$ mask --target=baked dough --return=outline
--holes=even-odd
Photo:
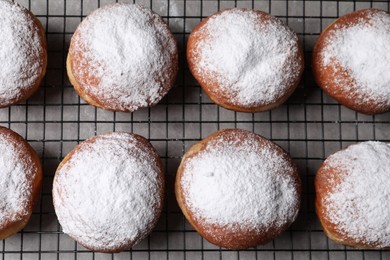
[[[152,106],[159,102],[173,86],[178,69],[178,52],[176,42],[167,25],[160,16],[148,9],[134,4],[117,4],[107,5],[98,9],[92,13],[79,25],[72,38],[67,59],[67,68],[68,76],[77,93],[89,104],[111,111],[117,111],[132,112],[140,108]]]
[[[328,26],[321,34],[314,47],[313,54],[313,71],[316,82],[326,93],[343,105],[358,112],[372,115],[386,112],[390,110],[390,59],[390,14],[384,11],[375,9],[366,9],[350,13],[341,17]]]
[[[316,202],[315,200],[316,211],[325,233],[330,239],[337,243],[353,247],[364,249],[381,249],[390,247],[390,160],[390,145],[385,143],[371,141],[352,145],[345,149],[337,152],[327,158],[318,171],[315,180]]]
[[[108,133],[90,138],[76,146],[63,160],[56,171],[53,184],[53,201],[56,214],[64,232],[73,238],[79,243],[92,251],[110,253],[119,252],[135,245],[148,235],[156,224],[162,211],[165,187],[162,163],[156,151],[146,139],[138,135],[122,132]]]
[[[303,51],[298,41],[297,35],[279,19],[261,11],[255,10],[234,8],[220,11],[204,20],[194,28],[189,37],[187,47],[187,58],[190,71],[211,100],[223,107],[231,110],[243,112],[258,112],[273,109],[286,101],[297,87],[304,69],[304,62]]]
[[[9,129],[0,126],[0,217],[0,240],[4,239],[16,233],[25,227],[32,213],[34,206],[38,199],[41,190],[42,176],[42,169],[39,157],[33,149],[21,136]]]
[[[47,59],[47,49],[44,29],[39,21],[30,11],[18,4],[7,1],[0,1],[0,30],[1,34],[0,41],[0,62],[1,66],[0,75],[0,108],[5,107],[19,103],[29,98],[39,87],[42,79],[46,73]]]
[[[186,152],[179,167],[176,177],[175,190],[177,201],[186,218],[195,229],[208,241],[221,247],[235,250],[244,249],[266,243],[272,240],[288,228],[296,218],[300,207],[301,191],[301,184],[297,168],[293,161],[283,149],[265,138],[250,132],[238,129],[226,129],[217,132],[197,143]]]

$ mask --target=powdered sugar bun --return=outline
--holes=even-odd
[[[337,243],[353,247],[372,249],[390,248],[390,155],[390,145],[382,142],[373,142],[369,141],[353,145],[330,156],[326,159],[318,171],[315,181],[316,199],[316,211],[324,230],[328,237]]]
[[[162,210],[164,194],[164,175],[161,161],[157,153],[150,143],[143,137],[129,133],[122,132],[118,133],[108,133],[90,138],[77,146],[63,159],[56,172],[53,185],[53,199],[56,214],[64,232],[88,249],[99,252],[118,252],[135,245],[150,233],[158,220]]]
[[[176,197],[179,205],[188,221],[205,239],[219,246],[230,249],[244,249],[269,242],[283,232],[296,218],[300,207],[301,185],[297,168],[290,157],[282,148],[263,137],[247,131],[238,129],[226,129],[217,132],[197,143],[188,150],[183,158],[177,173],[175,187]]]
[[[155,105],[166,95],[174,83],[178,69],[178,52],[176,42],[167,25],[160,16],[148,9],[134,4],[110,4],[95,11],[86,18],[78,27],[72,38],[67,61],[67,70],[70,81],[79,95],[90,104],[107,110],[131,112],[141,108]]]
[[[209,17],[196,26],[190,35],[187,46],[187,58],[190,70],[205,92],[215,103],[228,109],[244,112],[255,112],[269,110],[285,102],[295,89],[299,83],[304,67],[303,51],[299,44],[297,35],[280,20],[262,11],[234,8],[219,12]]]
[[[0,0],[0,30],[1,34],[0,41],[0,62],[1,66],[0,75],[0,108],[5,107],[22,102],[28,98],[37,90],[46,71],[47,59],[47,50],[44,29],[39,21],[30,11],[16,3]]]
[[[32,213],[35,202],[36,203],[40,193],[42,178],[42,169],[39,158],[33,149],[21,136],[9,129],[0,126],[0,217],[0,240],[4,239],[16,233],[25,227]]]
[[[358,11],[342,16],[324,30],[315,45],[313,53],[313,70],[315,78],[320,87],[332,97],[342,104],[356,111],[367,114],[376,114],[386,112],[390,110],[390,74],[388,73],[390,69],[390,14],[384,11],[373,9],[367,9]]]

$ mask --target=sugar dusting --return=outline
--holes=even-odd
[[[241,9],[230,9],[210,18],[205,25],[195,32],[194,36],[204,35],[197,45],[193,50],[195,59],[195,71],[206,79],[216,77],[219,86],[212,91],[219,95],[228,96],[234,104],[249,106],[270,104],[285,95],[288,90],[300,75],[302,65],[299,61],[298,36],[278,19],[273,17],[260,23],[268,15],[251,10]]]
[[[28,205],[31,199],[32,191],[32,181],[34,178],[34,169],[29,165],[32,165],[31,158],[24,156],[22,152],[25,148],[22,144],[11,141],[9,136],[3,132],[0,136],[0,196],[0,229],[8,221],[12,222],[21,220],[29,214]]]
[[[271,224],[280,227],[293,222],[298,214],[299,203],[299,196],[294,178],[293,179],[294,166],[282,156],[274,151],[275,145],[267,140],[264,145],[260,145],[254,134],[244,140],[236,136],[234,131],[225,136],[220,135],[211,139],[205,149],[187,160],[183,172],[181,183],[186,203],[194,214],[195,218],[209,224],[223,226],[229,229],[234,229],[236,225],[256,230],[267,230]]]
[[[390,247],[390,148],[389,144],[378,142],[366,142],[355,145],[351,145],[346,149],[331,155],[325,162],[327,168],[340,168],[337,178],[341,178],[340,183],[336,185],[333,192],[326,195],[323,210],[330,222],[337,225],[337,230],[342,234],[353,239],[358,242],[370,243],[379,247]],[[328,181],[332,186],[335,182],[334,177],[329,176]]]
[[[0,62],[1,66],[0,73],[0,105],[7,105],[20,97],[20,95],[34,84],[42,73],[42,61],[39,55],[44,51],[40,39],[38,27],[33,22],[30,17],[25,14],[25,9],[16,3],[11,3],[7,1],[0,0],[0,30],[1,34],[0,41]]]
[[[102,99],[107,107],[113,109],[123,109],[132,111],[158,103],[172,86],[177,67],[177,49],[176,42],[172,39],[168,27],[158,15],[143,7],[129,4],[112,4],[96,10],[81,23],[72,39],[70,53],[81,52],[80,60],[74,63],[73,73],[81,86],[89,93]]]
[[[347,24],[347,26],[336,26],[336,30],[331,33],[325,47],[320,54],[323,61],[323,66],[330,66],[336,62],[340,65],[342,69],[347,71],[356,82],[346,81],[343,75],[339,76],[335,75],[335,80],[341,87],[347,91],[352,91],[351,96],[358,101],[366,101],[373,99],[380,104],[390,105],[390,15],[384,11],[372,10],[365,10],[367,16],[366,19],[360,19],[356,24]]]
[[[81,147],[57,173],[53,186],[53,196],[56,213],[64,232],[68,234],[84,245],[90,248],[111,250],[123,246],[131,242],[138,242],[151,230],[151,226],[155,219],[160,207],[160,194],[162,187],[158,179],[160,172],[158,164],[151,154],[152,150],[146,147],[141,147],[140,141],[131,134],[125,133],[112,133],[99,136],[94,142],[82,143]]]

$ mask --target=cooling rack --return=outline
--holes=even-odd
[[[70,39],[77,26],[84,17],[98,7],[116,1],[104,0],[16,0],[33,12],[41,21],[46,31],[49,53],[49,62],[46,76],[39,91],[25,103],[0,110],[0,125],[8,127],[25,137],[40,155],[44,166],[44,178],[42,196],[26,228],[18,234],[0,242],[0,259],[210,259],[390,259],[390,252],[356,250],[334,244],[326,238],[315,215],[313,182],[316,171],[323,160],[330,154],[352,143],[368,140],[390,141],[390,113],[372,117],[359,114],[339,105],[323,93],[314,83],[310,69],[310,60],[312,47],[321,30],[337,17],[354,10],[373,7],[390,11],[390,1],[285,1],[277,0],[257,1],[179,0],[150,0],[120,1],[140,4],[149,7],[164,17],[176,37],[180,50],[180,71],[175,86],[164,100],[155,107],[131,113],[114,113],[97,109],[80,100],[67,79],[65,61]],[[215,246],[202,239],[185,220],[175,201],[173,190],[174,177],[182,155],[193,143],[219,129],[235,127],[251,130],[275,141],[290,153],[299,166],[304,189],[303,203],[299,217],[289,230],[269,244],[243,251],[228,251]],[[155,231],[146,239],[135,247],[120,254],[101,254],[90,252],[62,233],[53,209],[51,191],[53,175],[61,159],[78,143],[94,135],[108,131],[130,131],[147,137],[157,149],[163,160],[166,169],[167,185],[166,202],[163,214]],[[185,61],[185,42],[192,28],[204,18],[218,10],[235,6],[259,9],[270,13],[282,19],[297,32],[305,50],[306,69],[300,86],[287,103],[272,111],[255,114],[237,113],[220,108],[210,101],[190,74]]]

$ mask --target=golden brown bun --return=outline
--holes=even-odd
[[[317,173],[315,180],[316,199],[315,202],[316,212],[321,224],[323,228],[324,233],[333,241],[338,244],[345,245],[352,247],[361,248],[368,248],[363,243],[358,244],[352,239],[346,237],[337,230],[337,225],[336,225],[325,218],[323,210],[324,206],[323,204],[324,200],[324,195],[331,193],[335,186],[340,183],[340,179],[336,177],[336,181],[333,185],[329,185],[329,176],[336,176],[340,173],[331,168],[325,171],[326,165],[323,163]]]
[[[220,88],[220,83],[218,82],[217,75],[205,71],[201,71],[195,68],[198,66],[199,54],[195,51],[200,42],[208,40],[211,36],[206,33],[199,33],[211,18],[212,19],[224,13],[234,9],[226,9],[216,13],[200,22],[192,31],[188,39],[186,53],[189,68],[192,74],[210,99],[217,104],[227,109],[239,112],[260,112],[270,110],[277,107],[285,102],[290,97],[297,87],[299,85],[301,76],[304,70],[304,54],[297,37],[296,45],[298,50],[298,54],[294,59],[296,64],[299,64],[300,68],[296,77],[291,76],[293,80],[288,89],[280,98],[272,101],[272,103],[267,103],[256,105],[243,105],[233,101],[231,96],[225,93],[223,95],[215,92],[215,90]],[[245,12],[252,11],[258,14],[259,22],[260,24],[275,18],[269,14],[258,10],[242,9],[237,9]],[[280,24],[289,31],[292,31],[286,24]]]
[[[32,169],[32,173],[28,177],[28,183],[29,187],[22,187],[26,189],[31,189],[31,195],[26,205],[21,212],[17,213],[18,217],[16,221],[12,221],[11,219],[6,220],[3,225],[0,225],[0,239],[4,239],[18,232],[23,229],[26,225],[32,213],[33,209],[35,205],[38,200],[41,189],[42,177],[42,169],[39,157],[30,145],[19,135],[8,128],[0,127],[0,135],[10,142],[10,146],[18,149],[18,155],[22,158],[20,162],[23,165]],[[1,193],[6,192],[4,191],[0,191]]]
[[[165,178],[163,164],[157,152],[150,142],[145,138],[136,134],[131,134],[138,142],[138,148],[149,152],[150,160],[155,160],[158,167],[158,181],[160,188],[158,196],[159,200],[159,204],[153,206],[159,208],[154,208],[156,212],[152,221],[145,230],[139,230],[139,233],[135,239],[127,241],[127,243],[119,246],[109,248],[105,248],[84,243],[76,236],[66,233],[81,245],[91,251],[103,253],[118,253],[133,246],[149,235],[157,224],[164,206],[165,190]],[[58,196],[53,195],[53,202],[57,214],[58,216],[58,204],[60,204],[62,199],[61,184],[58,179],[58,175],[65,164],[69,169],[69,162],[75,154],[86,149],[90,149],[86,145],[95,143],[97,139],[108,138],[113,134],[118,135],[129,134],[131,133],[123,132],[107,132],[107,133],[95,136],[88,139],[78,145],[70,152],[66,155],[57,168],[53,182],[53,194],[54,194],[55,185],[59,187],[56,192]],[[134,156],[136,156],[136,152],[133,152]]]
[[[209,224],[202,221],[195,217],[195,213],[187,203],[185,199],[185,192],[181,183],[183,176],[184,169],[189,159],[204,151],[210,140],[220,136],[229,135],[233,134],[244,141],[248,137],[252,138],[256,135],[256,140],[262,145],[271,142],[263,137],[244,130],[236,129],[225,129],[214,133],[193,145],[185,154],[178,169],[175,182],[175,193],[178,204],[187,220],[203,238],[214,244],[224,248],[235,250],[245,249],[270,242],[287,229],[295,219],[293,219],[281,227],[277,227],[276,225],[267,227],[267,230],[254,229],[250,227],[236,225],[232,228],[215,224]],[[291,175],[294,179],[293,183],[297,191],[298,202],[296,206],[292,211],[298,212],[300,207],[301,187],[301,183],[297,167],[293,161],[283,149],[277,145],[274,146],[276,152],[293,167],[293,172]]]
[[[96,101],[93,98],[86,94],[78,83],[73,74],[72,70],[73,58],[71,54],[69,52],[68,54],[66,64],[68,77],[70,82],[79,96],[91,105],[95,106],[102,109],[105,109],[103,105],[101,105],[97,98]]]
[[[390,248],[388,240],[389,234],[385,231],[380,234],[372,230],[380,230],[384,228],[380,220],[375,220],[375,216],[379,211],[382,218],[386,218],[387,209],[383,209],[384,213],[375,206],[369,210],[379,210],[370,212],[359,211],[362,204],[366,210],[368,203],[373,205],[387,199],[386,194],[379,191],[387,189],[386,183],[379,181],[383,187],[375,186],[378,182],[374,179],[386,178],[386,175],[377,176],[369,170],[378,171],[377,174],[388,174],[388,171],[379,165],[377,169],[369,169],[372,162],[378,163],[378,160],[385,160],[387,154],[383,154],[383,152],[389,153],[390,149],[386,147],[387,151],[379,149],[382,146],[387,146],[383,143],[370,141],[352,145],[328,157],[322,164],[317,172],[314,183],[316,196],[315,203],[315,210],[324,232],[331,240],[338,244],[360,249],[386,249]],[[372,197],[360,195],[373,187],[375,188],[369,191],[374,193]],[[371,223],[365,223],[367,218],[378,222],[374,228]],[[366,182],[366,184],[359,183],[362,186],[355,187],[358,181]],[[367,164],[367,168],[362,170],[362,164]],[[367,176],[367,178],[357,177],[357,174]]]
[[[93,90],[98,88],[102,78],[98,75],[93,73],[89,73],[90,67],[96,66],[97,61],[91,58],[89,46],[84,46],[81,39],[86,36],[82,34],[81,29],[83,22],[87,22],[91,24],[96,20],[96,14],[103,11],[121,7],[126,8],[130,4],[120,4],[109,4],[94,11],[79,25],[72,37],[66,63],[68,77],[78,95],[88,103],[99,108],[110,111],[127,112],[132,112],[140,108],[156,105],[167,93],[171,89],[174,84],[178,70],[178,54],[176,41],[173,35],[169,30],[168,26],[160,16],[148,9],[154,17],[147,22],[153,23],[160,28],[164,28],[161,34],[164,34],[170,41],[164,42],[161,40],[159,48],[164,51],[170,49],[173,44],[175,49],[168,59],[160,62],[164,62],[163,69],[160,74],[165,75],[154,76],[151,71],[149,77],[154,79],[159,87],[158,92],[159,97],[152,100],[149,98],[146,100],[142,100],[143,105],[134,104],[130,101],[122,101],[114,97],[107,97],[107,93],[113,90],[109,89],[99,92]],[[128,88],[142,88],[144,83],[137,83],[141,85],[132,85],[133,82],[125,82]],[[147,81],[144,79],[128,79],[131,81]],[[128,62],[131,62],[133,57],[126,57]],[[109,68],[104,67],[103,70],[108,74]],[[162,60],[166,58],[161,55]],[[114,21],[115,16],[111,17]],[[117,30],[123,30],[122,27]],[[139,72],[140,75],[145,72]],[[124,43],[117,43],[119,45]],[[123,50],[116,50],[120,52]],[[138,39],[141,41],[144,39]]]
[[[323,52],[329,42],[331,37],[339,30],[351,27],[362,21],[368,21],[370,16],[376,13],[387,13],[385,11],[376,9],[366,9],[353,12],[345,15],[339,18],[328,26],[321,34],[314,46],[312,60],[312,64],[314,77],[318,85],[330,96],[336,100],[341,104],[349,108],[358,112],[371,115],[384,113],[390,110],[390,105],[380,102],[373,97],[367,94],[362,94],[363,97],[358,97],[355,93],[359,91],[359,85],[346,69],[341,67],[341,66],[337,61],[333,60],[330,66],[324,66],[321,53]],[[370,26],[368,22],[366,26]]]
[[[47,63],[47,46],[45,34],[45,31],[40,21],[27,9],[23,7],[16,3],[11,4],[16,5],[22,8],[24,13],[27,18],[32,20],[34,25],[33,29],[38,31],[39,35],[40,43],[42,50],[39,54],[40,74],[36,81],[31,84],[28,88],[21,90],[21,94],[16,97],[11,99],[7,97],[7,98],[0,98],[0,108],[6,107],[20,103],[26,100],[32,96],[38,89],[40,85],[42,80],[46,73]]]

